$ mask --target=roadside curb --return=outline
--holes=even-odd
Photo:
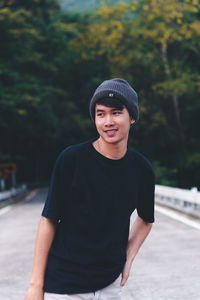
[[[4,201],[3,200],[1,204],[0,202],[0,212],[6,211],[5,212],[9,210],[13,207],[19,203],[26,202],[27,202],[33,199],[37,194],[38,193],[45,188],[34,188],[36,189],[29,190],[24,193],[21,195],[14,197],[8,199]]]
[[[187,214],[181,212],[177,210],[172,209],[166,206],[162,206],[158,204],[156,204],[155,207],[155,211],[156,211],[169,217],[185,224],[196,229],[200,230],[200,219],[198,218],[192,217]]]

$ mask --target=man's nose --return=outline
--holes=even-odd
[[[105,125],[108,126],[113,125],[114,124],[114,120],[112,115],[111,114],[107,114],[105,118]]]

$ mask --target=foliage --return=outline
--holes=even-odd
[[[175,180],[177,173],[177,169],[172,169],[162,166],[159,161],[154,161],[153,163],[153,167],[155,171],[156,183],[161,185],[172,186],[176,186],[176,178]]]
[[[177,168],[177,185],[191,185],[190,178],[183,179],[182,175],[187,173],[185,162],[191,150],[190,142],[191,136],[188,131],[195,120],[190,119],[195,112],[195,106],[199,108],[199,54],[197,50],[199,46],[199,35],[200,31],[199,10],[200,4],[196,1],[189,1],[175,2],[171,0],[144,0],[142,1],[131,1],[130,4],[122,3],[111,7],[104,5],[91,15],[90,21],[72,43],[74,48],[81,54],[82,59],[87,60],[91,57],[103,55],[107,57],[112,76],[117,77],[124,77],[130,81],[139,93],[141,117],[140,124],[135,126],[135,136],[130,136],[130,142],[141,151],[148,148],[147,153],[156,160],[160,161],[162,165],[174,169],[174,163]],[[199,121],[198,120],[192,134],[196,136]],[[199,141],[196,137],[192,142],[198,147]],[[187,115],[188,107],[192,109],[191,115]],[[155,151],[155,144],[159,147]],[[199,183],[195,179],[195,185]]]
[[[87,14],[66,13],[59,9],[58,2],[53,0],[12,0],[8,1],[0,1],[0,20],[1,36],[0,59],[0,127],[1,134],[0,157],[1,162],[15,161],[18,165],[18,180],[41,182],[46,181],[58,152],[68,145],[79,142],[96,134],[94,126],[89,119],[88,104],[94,90],[104,79],[112,77],[122,77],[128,80],[138,92],[140,108],[140,119],[130,132],[130,145],[145,155],[152,161],[156,171],[157,183],[187,187],[199,185],[199,155],[197,150],[200,146],[199,138],[200,86],[200,60],[199,45],[200,37],[199,2],[194,0],[185,0],[181,1],[165,0],[117,1],[103,1],[101,7]],[[90,1],[85,1],[85,6]]]

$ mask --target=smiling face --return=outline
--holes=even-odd
[[[130,126],[132,124],[136,121],[132,119],[131,118],[128,111],[126,107],[124,106],[122,110],[114,107],[108,107],[101,104],[96,104],[95,111],[95,122],[97,130],[100,136],[106,143],[115,144],[120,142],[123,141],[127,143]]]

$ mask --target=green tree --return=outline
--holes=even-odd
[[[129,5],[124,3],[113,6],[102,5],[89,19],[88,24],[81,28],[80,33],[72,42],[73,46],[81,56],[83,60],[87,60],[91,57],[107,57],[112,76],[118,77],[122,76],[129,80],[139,93],[141,115],[140,126],[135,128],[135,138],[130,140],[140,149],[148,149],[148,154],[154,156],[155,160],[159,159],[162,165],[167,165],[172,168],[175,164],[179,170],[178,175],[181,183],[188,181],[188,178],[183,179],[181,173],[186,174],[184,162],[191,151],[190,140],[192,141],[191,132],[189,134],[190,123],[187,114],[188,109],[192,112],[191,117],[196,114],[192,107],[198,107],[199,89],[199,31],[200,25],[198,16],[199,12],[199,1],[189,1],[175,2],[171,0],[165,1],[161,0],[155,1],[145,0],[143,1],[131,1]],[[195,147],[199,144],[196,138],[197,127],[196,126],[193,134]],[[159,146],[155,152],[155,144]]]
[[[20,7],[16,8],[11,6],[0,9],[0,25],[2,29],[0,56],[0,75],[1,79],[0,100],[0,129],[3,142],[0,147],[0,161],[16,161],[19,167],[18,178],[38,182],[45,179],[50,174],[50,170],[57,154],[66,146],[77,142],[89,136],[91,130],[88,111],[88,103],[91,96],[91,91],[90,87],[94,85],[95,79],[103,73],[106,68],[102,63],[92,60],[82,62],[68,43],[79,33],[77,24],[85,23],[87,18],[76,15],[69,15],[58,12],[50,15],[49,23],[43,23],[43,16],[33,17],[32,11]]]

